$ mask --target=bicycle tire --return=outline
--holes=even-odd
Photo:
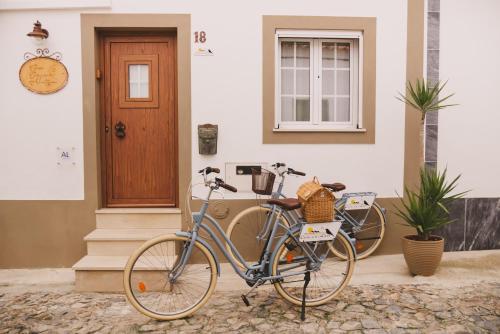
[[[123,280],[125,293],[128,300],[133,307],[146,316],[159,320],[173,320],[183,318],[192,314],[204,305],[209,299],[215,288],[217,280],[217,267],[214,257],[203,244],[196,242],[192,251],[189,262],[175,283],[169,283],[166,275],[169,269],[174,268],[180,256],[175,255],[190,240],[186,237],[173,235],[163,235],[147,241],[132,254],[125,267]],[[167,296],[167,301],[163,307],[175,307],[175,302],[171,302],[174,296],[183,294],[178,301],[185,304],[194,299],[193,304],[171,312],[161,312],[145,303],[151,301],[160,306],[160,302]],[[185,288],[180,287],[181,278],[189,280],[189,271],[192,268],[199,271],[201,269],[205,275],[201,276],[197,273],[193,276],[200,282],[205,281],[208,275],[208,284],[198,290],[193,289],[193,283],[188,283]],[[200,292],[200,298],[193,297],[195,290]],[[203,257],[207,260],[206,264],[198,264]],[[175,257],[170,256],[169,249],[173,251]],[[163,255],[166,248],[168,255]],[[196,262],[192,259],[196,258]]]
[[[233,219],[226,230],[226,234],[228,238],[238,250],[246,262],[256,261],[257,257],[262,249],[265,240],[260,241],[260,245],[256,242],[254,243],[250,238],[257,237],[257,235],[264,227],[265,221],[261,215],[266,216],[270,212],[270,208],[259,206],[253,206],[242,211]],[[226,248],[229,254],[238,266],[244,269],[244,265],[238,259],[227,242],[226,244]],[[285,226],[291,226],[283,215],[281,215],[280,218],[281,223]],[[274,239],[279,239],[284,234],[280,234]],[[253,223],[256,226],[249,226]],[[272,222],[270,227],[272,229]]]
[[[329,242],[323,242],[331,252],[334,243],[341,243],[346,249],[348,256],[347,262],[341,259],[336,259],[335,254],[322,263],[319,271],[315,271],[311,272],[311,280],[306,295],[305,306],[316,306],[325,304],[337,296],[348,284],[354,270],[355,256],[352,246],[347,238],[343,234],[338,233],[335,239]],[[284,278],[275,280],[274,286],[278,294],[291,303],[295,305],[302,305],[302,293],[303,281],[300,273],[287,281],[288,278]],[[275,276],[279,275],[284,269],[286,264],[289,264],[288,260],[291,252],[297,252],[297,248],[290,250],[286,242],[292,242],[296,243],[294,238],[291,236],[279,244],[275,255],[272,260],[271,268],[272,268],[271,274]],[[339,277],[338,283],[332,282],[332,289],[318,298],[311,298],[311,293],[316,290],[327,289],[329,288],[321,288],[318,284],[324,284],[329,279],[337,277]],[[334,263],[338,263],[338,269],[332,270],[330,265]],[[296,231],[295,237],[298,241],[298,234]],[[301,249],[300,243],[295,246]],[[319,278],[315,284],[314,280],[315,278]],[[322,268],[327,270],[321,273]],[[327,262],[330,267],[326,268]],[[319,272],[321,279],[317,276]]]

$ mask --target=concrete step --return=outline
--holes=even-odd
[[[87,255],[79,261],[72,267],[75,272],[75,288],[77,291],[112,292],[123,292],[123,271],[128,260],[128,256],[95,256]],[[158,270],[153,270],[149,267],[145,271],[141,273],[143,282],[157,282],[160,270],[164,270],[164,267],[158,267]],[[165,259],[157,260],[152,258],[147,261],[153,263],[164,263],[173,264],[176,259],[175,255]]]
[[[146,228],[181,228],[181,210],[177,208],[107,208],[103,209],[95,210],[97,228],[110,229]]]
[[[87,249],[88,255],[117,256],[129,256],[136,249],[146,241],[159,235],[172,234],[178,231],[180,229],[170,228],[164,228],[160,229],[156,228],[144,229],[104,229],[98,228],[83,238],[87,243]]]
[[[122,272],[127,260],[132,253],[146,241],[159,235],[172,234],[181,230],[181,210],[177,208],[107,208],[95,210],[97,229],[88,234],[84,239],[87,244],[87,255],[74,265],[76,290],[81,291],[117,292],[123,291],[122,284],[123,279]]]

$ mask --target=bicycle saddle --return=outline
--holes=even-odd
[[[342,190],[346,189],[346,186],[344,184],[340,183],[326,184],[320,184],[324,187],[330,189],[334,192],[342,191]]]
[[[270,199],[266,202],[271,205],[277,205],[286,210],[293,210],[297,209],[301,207],[301,204],[298,199],[294,198],[288,198],[284,199]]]

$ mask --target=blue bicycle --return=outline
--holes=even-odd
[[[142,313],[150,317],[161,320],[172,320],[188,316],[204,305],[213,293],[220,270],[219,260],[211,245],[200,234],[201,230],[208,234],[239,276],[251,287],[250,291],[241,297],[248,306],[248,295],[254,289],[266,283],[273,284],[278,293],[289,302],[302,306],[302,316],[305,306],[321,305],[333,299],[348,283],[353,272],[355,260],[355,249],[346,233],[340,229],[340,223],[335,231],[329,230],[321,240],[304,241],[303,234],[309,230],[304,224],[285,226],[280,223],[282,214],[301,208],[300,202],[295,199],[269,199],[268,204],[271,211],[267,218],[270,228],[257,262],[247,262],[225,234],[218,222],[207,213],[211,194],[221,188],[234,192],[238,190],[217,177],[212,179],[211,174],[220,172],[217,168],[206,167],[200,172],[209,191],[199,212],[192,214],[193,226],[190,231],[180,231],[174,234],[161,236],[148,241],[131,255],[124,270],[124,288],[129,302]],[[342,249],[347,259],[341,259],[333,253],[333,249]],[[227,242],[238,262],[228,253],[225,247]],[[286,230],[278,240],[276,237],[279,229]]]

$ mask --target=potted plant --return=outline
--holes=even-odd
[[[455,221],[450,219],[448,208],[450,203],[456,199],[461,198],[466,192],[451,194],[456,187],[460,175],[455,178],[450,182],[446,182],[446,169],[441,173],[435,169],[430,169],[422,168],[420,171],[420,187],[416,192],[405,188],[406,200],[400,198],[402,205],[402,209],[396,207],[396,214],[402,218],[408,225],[416,229],[417,234],[404,236],[402,240],[404,258],[412,274],[427,276],[433,275],[440,263],[444,247],[444,238],[432,234],[433,231],[447,224]]]
[[[420,187],[415,190],[405,189],[406,200],[401,199],[402,208],[396,208],[398,215],[409,225],[416,229],[417,234],[404,236],[402,241],[405,260],[410,270],[414,274],[428,276],[432,275],[440,263],[444,247],[444,239],[439,236],[432,235],[432,231],[451,222],[447,208],[451,201],[463,196],[464,193],[451,195],[460,176],[456,177],[451,183],[446,183],[446,169],[442,174],[431,168],[426,168],[424,164],[424,127],[427,114],[432,111],[437,111],[455,104],[442,104],[454,94],[440,98],[439,96],[447,83],[428,84],[424,79],[417,79],[415,83],[408,82],[406,86],[406,95],[399,93],[398,99],[408,105],[421,114],[420,121],[420,162]]]

